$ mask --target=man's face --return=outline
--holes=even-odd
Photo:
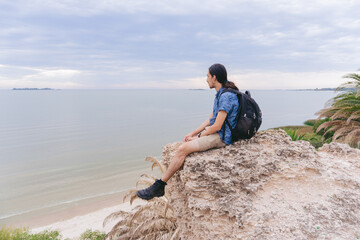
[[[207,82],[208,84],[210,89],[214,88],[215,86],[216,77],[215,75],[211,76],[210,72],[208,70],[207,77]]]

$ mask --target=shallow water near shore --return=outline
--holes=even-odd
[[[215,90],[63,90],[41,91],[22,91],[0,90],[0,225],[16,223],[26,216],[45,212],[50,208],[64,208],[76,205],[80,202],[121,193],[135,186],[135,182],[142,172],[151,167],[144,160],[147,155],[161,158],[162,146],[170,142],[179,141],[210,116]],[[331,91],[317,91],[253,90],[251,95],[259,104],[263,113],[262,130],[283,125],[300,125],[306,120],[315,117],[314,113],[323,108],[326,101],[336,95]]]

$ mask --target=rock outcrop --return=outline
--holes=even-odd
[[[347,145],[336,143],[326,144],[317,151],[307,141],[291,141],[290,137],[282,130],[269,130],[264,132],[260,132],[252,139],[239,141],[227,147],[189,155],[186,159],[183,168],[170,180],[167,188],[171,204],[175,211],[181,239],[337,239],[360,239],[360,150],[351,148]],[[163,157],[166,166],[170,159],[179,143],[164,146]]]

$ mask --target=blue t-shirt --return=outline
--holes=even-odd
[[[234,128],[236,124],[236,119],[239,108],[239,104],[238,99],[235,93],[228,92],[222,93],[220,97],[220,94],[224,89],[225,88],[220,88],[218,92],[217,91],[216,96],[214,100],[213,112],[214,118],[213,116],[210,120],[210,125],[214,124],[219,111],[223,110],[228,113],[227,114],[227,118],[232,128]],[[228,145],[232,143],[232,140],[231,131],[225,121],[224,121],[223,125],[220,131],[218,132],[220,136],[224,143]],[[222,139],[223,135],[224,127],[225,124],[225,135],[224,139]]]

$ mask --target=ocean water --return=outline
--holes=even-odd
[[[142,169],[149,169],[149,164],[143,161],[147,155],[161,158],[162,147],[168,143],[182,140],[185,135],[194,129],[210,116],[215,90],[72,90],[24,91],[0,90],[0,225],[5,224],[13,217],[50,207],[73,203],[83,199],[88,199],[124,191],[135,186],[135,181]],[[326,101],[335,96],[333,91],[298,91],[270,90],[266,91],[254,90],[251,95],[258,103],[263,113],[262,130],[277,126],[302,124],[305,120],[315,118],[314,113],[323,108]]]

